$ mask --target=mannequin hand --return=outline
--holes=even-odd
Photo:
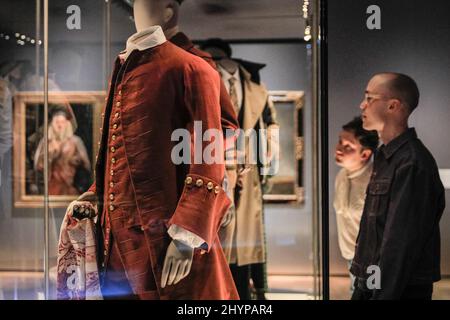
[[[221,224],[221,228],[224,228],[228,226],[234,218],[235,216],[235,208],[233,204],[232,204],[225,214],[223,218],[222,219]]]
[[[97,206],[91,202],[87,201],[82,201],[76,200],[71,203],[70,204],[67,210],[67,213],[72,217],[77,220],[80,220],[88,218],[93,218],[98,215],[97,214]]]
[[[184,279],[190,272],[192,264],[193,258],[194,249],[176,240],[172,240],[167,250],[162,273],[161,286],[163,288],[167,285],[173,285],[177,284],[180,280]]]

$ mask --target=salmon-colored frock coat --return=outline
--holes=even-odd
[[[220,81],[218,74],[207,62],[168,42],[143,51],[133,51],[125,62],[116,61],[105,109],[101,143],[97,161],[95,182],[90,190],[95,192],[100,202],[99,210],[101,214],[98,225],[100,260],[107,272],[113,260],[120,263],[126,278],[135,296],[141,299],[238,299],[234,283],[218,237],[220,222],[230,203],[222,187],[224,164],[195,164],[192,156],[192,164],[175,164],[171,158],[172,148],[180,142],[170,140],[175,129],[188,129],[193,137],[194,121],[201,121],[203,133],[209,129],[221,130]],[[173,223],[201,237],[205,242],[203,249],[195,249],[192,269],[188,276],[177,284],[162,289],[160,285],[162,269],[167,248],[171,240],[167,230]],[[194,139],[190,141],[192,155],[194,151]],[[223,150],[218,150],[219,157],[223,157]],[[204,149],[210,142],[202,142]],[[116,254],[115,260],[110,256]]]

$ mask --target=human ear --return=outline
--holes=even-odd
[[[366,160],[370,159],[371,155],[372,155],[372,151],[368,149],[366,149],[362,151],[361,156],[361,157],[363,161],[368,161]]]
[[[393,100],[389,100],[389,104],[388,108],[389,110],[393,110],[401,105],[401,102],[400,101],[396,99],[391,99]]]

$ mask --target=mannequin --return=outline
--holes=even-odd
[[[178,24],[180,13],[180,7],[184,0],[152,0],[147,2],[147,10],[152,10],[152,17],[159,17],[155,19],[161,26],[167,39],[177,46],[203,59],[216,70],[217,66],[209,53],[199,50],[185,34],[181,32]],[[221,118],[221,123],[225,141],[225,156],[227,160],[226,165],[226,181],[225,188],[228,196],[233,204],[234,195],[233,191],[237,182],[235,144],[237,138],[234,133],[239,127],[237,116],[223,81],[221,81],[220,94]],[[221,226],[224,227],[230,224],[234,218],[235,214],[235,209],[232,204],[224,217]],[[237,70],[238,64],[230,59],[229,62]],[[138,9],[144,8],[144,3],[140,2]]]
[[[174,7],[175,4],[171,1],[163,0],[135,0],[133,8],[136,29],[138,33],[157,25],[166,26],[171,29],[177,29],[177,26],[172,26],[172,23],[175,12]],[[161,281],[161,287],[163,288],[167,285],[176,284],[189,274],[192,264],[193,254],[194,248],[174,239],[170,244],[166,253]]]
[[[234,197],[236,210],[236,218],[230,225],[220,229],[220,237],[227,256],[240,297],[245,300],[252,299],[249,288],[251,276],[256,293],[256,299],[265,300],[265,238],[264,234],[262,190],[267,178],[259,173],[261,164],[245,164],[237,166],[238,176]],[[268,98],[268,93],[266,89],[259,81],[259,70],[262,65],[231,58],[232,54],[231,47],[221,39],[212,39],[205,42],[201,47],[213,56],[219,66],[223,82],[225,82],[236,107],[241,128],[245,131],[252,129],[259,130],[265,128],[268,132],[268,139],[272,136],[270,131],[278,128],[275,111],[271,102]],[[276,147],[273,142],[267,141],[268,147]],[[247,158],[246,155],[239,155],[240,159]],[[246,66],[251,66],[247,71]]]
[[[217,73],[203,60],[188,53],[167,41],[160,26],[166,24],[173,18],[174,9],[159,6],[166,0],[135,0],[134,8],[137,33],[128,39],[126,49],[119,54],[112,76],[107,103],[104,114],[102,137],[96,168],[96,180],[90,190],[80,197],[75,204],[97,211],[98,243],[102,268],[102,291],[105,297],[132,299],[232,299],[238,298],[218,237],[218,228],[230,203],[222,186],[225,168],[223,164],[174,164],[171,158],[173,142],[170,135],[177,129],[184,128],[193,134],[194,121],[201,121],[203,133],[207,130],[221,128],[219,96],[220,90],[220,79]],[[203,148],[209,144],[203,141]]]

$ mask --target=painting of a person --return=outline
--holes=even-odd
[[[81,193],[78,189],[75,183],[75,178],[79,169],[91,173],[91,165],[86,148],[81,138],[74,134],[73,126],[69,116],[65,110],[56,110],[53,114],[50,121],[48,130],[49,184],[49,195],[78,195]],[[42,138],[36,150],[34,158],[34,169],[39,172],[42,172],[44,168],[44,141]]]

